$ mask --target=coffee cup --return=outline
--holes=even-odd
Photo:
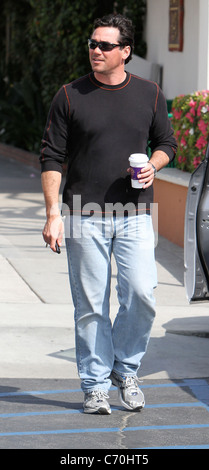
[[[144,183],[140,183],[137,176],[141,171],[141,169],[147,165],[148,159],[148,158],[146,154],[138,153],[134,153],[136,154],[131,154],[129,158],[129,161],[131,169],[131,184],[133,188],[139,189],[143,187],[144,185]]]

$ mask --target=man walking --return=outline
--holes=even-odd
[[[43,232],[44,241],[56,252],[56,244],[61,245],[63,234],[63,226],[58,207],[58,199],[63,162],[68,156],[68,167],[63,196],[64,207],[68,209],[69,215],[66,219],[66,242],[71,290],[75,309],[75,329],[77,365],[84,397],[84,413],[111,414],[111,409],[108,400],[108,391],[112,383],[118,387],[120,401],[126,409],[137,411],[145,406],[144,396],[138,385],[137,373],[143,356],[146,351],[155,314],[155,302],[153,290],[157,283],[154,253],[154,239],[150,206],[153,200],[153,181],[156,172],[169,163],[175,156],[176,144],[167,114],[166,101],[158,85],[125,72],[125,65],[131,58],[134,45],[133,27],[130,20],[121,15],[109,15],[95,21],[92,35],[88,42],[91,73],[61,88],[53,100],[44,133],[40,160],[42,167],[42,185],[45,198],[47,219]],[[128,160],[131,153],[146,153],[148,140],[152,153],[150,160],[137,176],[143,184],[143,189],[132,189]],[[112,326],[109,315],[109,307],[112,253],[117,263],[117,291],[120,308]]]

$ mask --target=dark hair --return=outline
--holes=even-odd
[[[119,29],[120,35],[120,41],[123,45],[124,46],[129,45],[131,49],[130,55],[128,57],[125,62],[126,63],[127,63],[131,60],[134,47],[134,27],[131,20],[120,14],[110,14],[101,18],[97,18],[94,22],[94,30],[99,27],[114,27]]]

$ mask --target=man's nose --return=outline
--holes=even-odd
[[[95,51],[100,54],[101,54],[102,51],[101,50],[98,45],[94,50],[95,53]]]

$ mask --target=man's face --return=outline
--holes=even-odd
[[[89,57],[92,69],[95,73],[100,74],[107,75],[124,69],[124,61],[128,55],[126,50],[128,46],[126,48],[122,48],[116,47],[111,51],[101,51],[98,46],[95,50],[89,49]],[[120,40],[120,33],[118,28],[110,27],[98,27],[93,33],[91,39],[98,41],[96,42],[104,41],[116,44],[119,44]]]

